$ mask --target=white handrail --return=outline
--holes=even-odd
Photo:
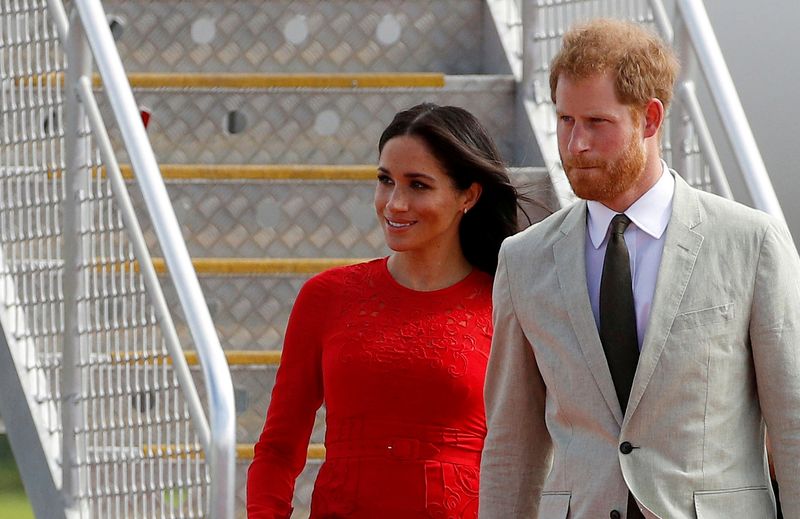
[[[232,380],[228,366],[173,209],[135,102],[132,91],[111,34],[102,6],[98,0],[74,0],[99,71],[133,168],[138,179],[144,201],[149,213],[154,216],[152,222],[169,271],[172,278],[200,359],[209,401],[210,450],[206,452],[211,480],[208,515],[214,518],[232,518],[234,514],[235,448],[235,411]]]
[[[682,20],[706,81],[729,140],[756,208],[760,209],[784,221],[784,216],[742,106],[704,6],[700,0],[676,0],[677,11]]]

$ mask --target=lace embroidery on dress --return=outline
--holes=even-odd
[[[492,325],[489,314],[478,315],[451,297],[443,297],[435,292],[413,294],[419,301],[419,307],[410,313],[406,312],[400,317],[391,310],[398,306],[397,299],[408,300],[408,293],[401,294],[399,290],[372,290],[381,280],[382,271],[363,267],[350,270],[344,284],[345,295],[342,299],[341,318],[347,322],[346,327],[351,343],[341,359],[342,363],[361,362],[369,363],[374,368],[397,374],[404,371],[418,372],[421,360],[437,371],[443,369],[452,377],[461,377],[467,373],[470,354],[479,354],[486,359],[488,352],[476,350],[477,339],[473,333],[476,329],[486,337],[490,337]],[[476,287],[461,300],[467,301],[476,298],[480,292],[480,288]],[[371,293],[371,297],[364,297],[365,292]]]

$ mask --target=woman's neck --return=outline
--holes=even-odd
[[[447,254],[416,254],[410,251],[394,253],[389,258],[387,266],[390,273],[395,280],[404,287],[419,291],[432,291],[446,288],[455,284],[467,277],[473,268],[460,251]]]

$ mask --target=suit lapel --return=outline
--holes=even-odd
[[[571,322],[584,357],[596,383],[608,406],[617,421],[621,426],[623,418],[619,403],[591,309],[586,280],[585,257],[586,223],[586,203],[582,201],[577,203],[565,220],[560,229],[564,236],[553,246],[556,267],[559,283]]]
[[[648,326],[630,396],[625,423],[635,411],[646,389],[665,346],[670,330],[683,298],[704,238],[692,229],[701,222],[699,201],[695,192],[685,181],[675,174],[676,184],[671,218],[666,233],[664,246]]]

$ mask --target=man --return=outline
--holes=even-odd
[[[660,160],[659,136],[678,66],[670,50],[655,36],[633,24],[602,19],[568,32],[551,68],[551,91],[556,108],[559,150],[570,185],[582,200],[503,243],[494,288],[494,336],[485,387],[488,432],[481,467],[480,518],[543,518],[771,518],[776,512],[765,452],[765,429],[768,425],[785,517],[800,519],[800,260],[785,225],[760,212],[691,188]]]

